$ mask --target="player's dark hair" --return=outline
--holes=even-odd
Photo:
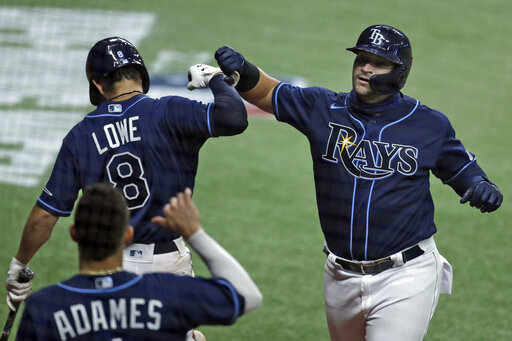
[[[75,222],[76,240],[79,246],[80,253],[84,260],[100,261],[115,253],[118,249],[122,241],[125,231],[129,224],[130,217],[125,198],[119,189],[115,188],[108,184],[104,184],[98,183],[85,188],[83,194],[78,203],[75,214]]]
[[[141,66],[134,64],[131,64],[118,68],[114,70],[105,76],[100,76],[93,78],[96,82],[102,85],[104,91],[111,93],[114,89],[116,83],[123,80],[123,79],[139,81],[142,82],[143,76],[143,71]]]

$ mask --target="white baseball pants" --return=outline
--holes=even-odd
[[[192,267],[191,255],[190,251],[186,246],[182,237],[172,241],[176,244],[178,251],[159,254],[154,254],[154,244],[132,244],[123,250],[123,266],[124,270],[138,274],[142,274],[156,272],[164,272],[182,275],[195,276]]]
[[[437,250],[433,237],[419,243],[424,254],[400,266],[394,267],[375,275],[365,275],[345,270],[328,257],[325,264],[324,291],[326,314],[331,341],[421,341],[425,335],[438,302],[441,287],[443,267],[443,260]]]

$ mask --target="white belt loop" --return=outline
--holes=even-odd
[[[397,267],[402,266],[404,263],[402,252],[398,252],[390,256],[390,259],[394,262],[394,266]]]
[[[336,263],[336,261],[337,257],[333,254],[329,252],[327,257],[329,260],[330,261],[334,263]]]
[[[419,242],[418,245],[425,253],[429,253],[433,251],[436,247],[435,241],[433,236]]]
[[[186,253],[187,253],[187,248],[183,239],[183,237],[179,237],[179,238],[173,240],[173,241],[176,245],[177,248],[181,256],[182,255]]]

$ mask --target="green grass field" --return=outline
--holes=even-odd
[[[511,183],[507,179],[512,166],[509,155],[512,147],[510,97],[512,86],[512,24],[512,2],[500,0],[470,1],[433,0],[428,2],[397,0],[382,1],[272,1],[266,0],[247,2],[230,0],[208,1],[85,1],[78,2],[81,9],[104,9],[151,13],[157,18],[149,33],[138,46],[148,66],[157,59],[159,51],[171,49],[188,53],[211,51],[211,64],[215,49],[226,43],[243,52],[247,58],[271,74],[300,76],[307,80],[309,85],[323,86],[338,91],[349,91],[353,54],[344,50],[354,44],[360,32],[370,24],[381,23],[393,25],[405,31],[412,43],[414,62],[404,93],[446,114],[466,147],[478,156],[479,163],[504,194],[504,204],[496,213],[486,214],[459,204],[457,195],[433,176],[431,181],[438,229],[436,239],[439,250],[451,263],[454,269],[453,295],[442,296],[425,340],[503,341],[512,340],[512,233]],[[317,217],[311,161],[307,140],[295,130],[272,119],[250,118],[249,127],[241,136],[209,140],[201,151],[195,194],[204,227],[244,265],[265,295],[261,309],[241,318],[233,327],[200,327],[210,340],[328,340],[323,304],[323,239]],[[0,274],[6,275],[11,257],[16,253],[24,222],[47,179],[49,167],[37,184],[29,187],[0,183],[0,213],[3,223],[0,245]],[[52,237],[30,264],[36,274],[34,290],[72,276],[77,270],[76,248],[66,232],[71,219],[60,219]],[[76,1],[42,0],[37,6],[79,9]],[[34,108],[33,100],[18,104],[1,104],[0,110]],[[33,6],[33,1],[23,0],[10,1],[0,0],[0,11],[3,6]],[[209,276],[199,257],[193,256],[197,275]],[[166,72],[186,72],[181,65],[168,65]],[[7,307],[0,303],[0,322],[7,317]],[[0,155],[0,165],[11,162]],[[9,32],[0,23],[0,34]],[[90,107],[81,107],[79,111],[86,112]]]

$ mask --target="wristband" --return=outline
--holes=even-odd
[[[260,75],[259,70],[257,67],[246,60],[245,59],[240,72],[240,80],[235,88],[240,92],[245,92],[250,90],[254,88],[259,81]]]

